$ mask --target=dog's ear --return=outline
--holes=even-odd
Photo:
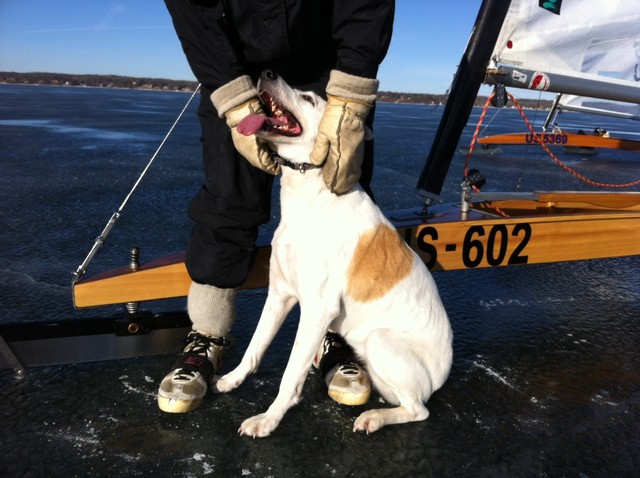
[[[365,125],[365,141],[370,141],[374,139],[374,135],[372,130],[370,128]]]

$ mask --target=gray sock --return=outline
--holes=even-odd
[[[192,282],[189,291],[187,301],[187,310],[195,331],[211,337],[222,337],[227,336],[236,318],[236,313],[235,298],[237,293],[237,289],[223,289],[208,285]]]

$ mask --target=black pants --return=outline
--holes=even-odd
[[[174,25],[195,75],[203,85],[198,114],[202,132],[203,161],[205,182],[189,204],[189,216],[194,223],[187,250],[186,264],[189,275],[196,282],[224,288],[236,287],[243,283],[253,263],[257,251],[255,245],[259,226],[268,222],[271,214],[271,196],[273,176],[250,165],[234,148],[228,126],[218,115],[210,100],[211,89],[207,87],[208,79],[216,76],[216,70],[221,65],[213,65],[206,52],[216,47],[206,32],[206,10],[185,1],[167,1]],[[245,64],[247,74],[256,80],[263,69],[268,68],[280,75],[291,85],[299,89],[313,91],[324,97],[329,74],[335,63],[335,53],[328,49],[262,63]],[[373,167],[373,142],[369,141],[365,148],[365,159],[362,170],[361,185],[371,194],[370,185]],[[371,128],[373,121],[373,110],[367,122]]]

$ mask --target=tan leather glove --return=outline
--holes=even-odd
[[[364,156],[364,145],[365,137],[369,134],[365,122],[368,114],[375,100],[378,86],[378,80],[358,77],[336,70],[332,70],[327,87],[328,102],[320,124],[318,134],[310,160],[312,164],[319,165],[324,164],[322,172],[325,183],[332,192],[339,195],[348,192],[359,179],[361,174],[361,166]]]
[[[224,85],[213,92],[210,98],[217,110],[220,117],[224,117],[231,131],[232,140],[237,151],[254,166],[273,175],[280,174],[280,165],[272,160],[268,147],[254,135],[244,136],[237,131],[237,126],[247,115],[264,113],[262,106],[258,98],[258,92],[249,76],[242,76]]]

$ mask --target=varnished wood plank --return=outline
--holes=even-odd
[[[541,193],[538,201],[505,201],[497,204],[501,207],[519,208],[520,213],[509,218],[496,217],[472,210],[463,221],[459,210],[452,206],[432,207],[433,213],[425,218],[406,210],[390,214],[400,235],[421,257],[432,270],[450,270],[557,262],[636,255],[640,255],[640,211],[637,194],[591,196],[587,193]],[[88,307],[186,296],[191,282],[184,264],[184,253],[177,253],[142,265],[138,271],[132,272],[126,268],[105,272],[78,282],[73,287],[74,303],[76,307]],[[242,288],[260,288],[268,286],[268,267],[270,246],[263,246],[259,250],[255,265]],[[603,209],[603,204],[614,205],[622,209]],[[557,212],[563,208],[567,208],[561,215]],[[545,208],[556,214],[544,213]],[[492,208],[486,207],[488,214]]]
[[[630,151],[640,151],[640,141],[620,138],[606,137],[586,134],[582,135],[573,133],[563,132],[555,132],[551,133],[537,133],[542,142],[548,146],[564,146],[587,147],[615,149]],[[477,143],[482,144],[524,145],[534,145],[538,144],[531,133],[512,133],[478,138]]]
[[[142,265],[135,273],[127,268],[117,269],[96,275],[76,283],[73,288],[74,305],[79,308],[131,302],[137,302],[186,296],[188,292],[191,282],[184,263],[184,252],[173,254]],[[246,289],[266,287],[268,283],[268,278],[270,247],[266,246],[259,249],[255,264],[245,282],[241,287]]]

